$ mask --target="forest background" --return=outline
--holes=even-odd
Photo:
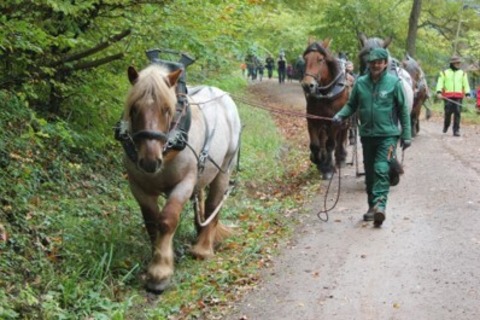
[[[451,55],[460,54],[469,73],[472,88],[479,84],[480,36],[480,6],[476,1],[412,0],[265,1],[259,0],[200,1],[122,0],[44,1],[4,0],[0,6],[0,268],[0,319],[124,319],[200,317],[210,313],[220,315],[222,308],[241,294],[241,287],[255,282],[256,270],[267,262],[271,247],[288,233],[289,225],[275,214],[279,210],[290,211],[298,199],[286,197],[264,201],[273,194],[278,198],[278,190],[271,185],[286,180],[293,169],[276,165],[283,141],[277,137],[273,122],[267,113],[240,104],[241,116],[247,127],[243,140],[243,170],[240,175],[241,181],[250,181],[250,185],[239,189],[240,198],[226,207],[225,216],[248,231],[248,240],[241,236],[233,239],[215,261],[198,263],[186,255],[184,242],[194,236],[190,226],[182,225],[176,251],[178,270],[174,289],[153,300],[145,294],[141,285],[141,274],[149,255],[149,246],[138,209],[129,192],[122,169],[121,148],[113,138],[113,128],[121,113],[128,88],[126,69],[130,64],[142,69],[149,63],[144,52],[151,48],[168,48],[188,53],[197,59],[188,69],[188,84],[214,84],[229,92],[241,94],[248,83],[240,74],[240,64],[249,49],[263,59],[269,54],[275,57],[284,49],[288,61],[294,61],[305,49],[308,39],[333,38],[331,50],[347,52],[350,59],[357,65],[358,32],[383,38],[393,36],[393,42],[389,48],[394,57],[402,58],[407,52],[421,63],[431,86],[440,70],[447,67]],[[308,171],[299,179],[308,188]]]

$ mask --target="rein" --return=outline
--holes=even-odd
[[[231,94],[229,95],[234,99],[239,101],[247,105],[279,114],[293,116],[303,118],[313,119],[320,120],[332,121],[331,117],[316,116],[316,115],[302,113],[280,109],[275,108],[271,107],[265,105],[252,102],[247,99]]]

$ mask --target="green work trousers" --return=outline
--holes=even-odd
[[[389,172],[389,163],[395,152],[398,140],[398,136],[391,136],[387,137],[361,137],[363,152],[365,175],[366,189],[368,197],[368,202],[369,208],[375,207],[385,213],[390,185]]]

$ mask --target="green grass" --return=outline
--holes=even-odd
[[[145,319],[200,318],[219,319],[228,303],[238,298],[238,287],[252,285],[257,279],[258,270],[264,265],[279,243],[290,235],[294,221],[285,218],[284,212],[295,210],[304,199],[296,199],[294,194],[282,197],[273,196],[279,183],[288,183],[300,151],[289,152],[289,166],[282,165],[281,147],[285,144],[268,112],[240,104],[239,109],[244,126],[240,163],[241,171],[236,173],[237,186],[222,210],[222,221],[236,225],[236,234],[220,245],[214,258],[208,261],[197,261],[187,254],[188,246],[195,237],[191,205],[185,208],[175,239],[176,267],[172,287],[158,297],[149,296],[143,288],[141,278],[150,257],[150,245],[137,204],[133,199],[124,176],[121,161],[121,148],[110,136],[102,142],[97,136],[93,145],[89,143],[89,136],[96,136],[90,129],[88,135],[72,130],[67,122],[46,122],[14,97],[2,93],[0,110],[0,167],[0,225],[8,237],[7,241],[0,240],[0,319]],[[233,77],[215,84],[227,91],[239,94],[245,86],[245,80]],[[302,180],[310,174],[303,173]]]

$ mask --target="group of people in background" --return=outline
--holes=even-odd
[[[273,79],[275,69],[277,71],[278,81],[281,84],[286,82],[284,81],[293,81],[293,79],[302,80],[304,75],[305,63],[302,56],[300,55],[294,64],[288,63],[285,53],[282,49],[279,54],[277,59],[274,59],[270,53],[264,61],[258,57],[250,50],[245,57],[245,61],[241,65],[242,75],[247,77],[249,79],[262,81],[265,68],[267,72],[268,79]]]

